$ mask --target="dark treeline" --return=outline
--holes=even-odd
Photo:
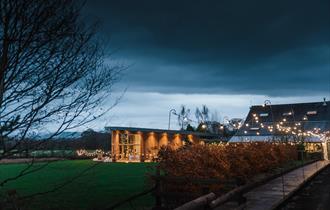
[[[48,151],[47,155],[43,153],[35,156],[75,156],[75,151],[81,149],[89,150],[93,150],[100,149],[104,151],[108,151],[111,150],[111,145],[110,134],[106,133],[97,132],[90,129],[81,133],[81,137],[63,138],[59,138],[47,140],[46,141],[42,140],[31,139],[27,139],[20,143],[16,149],[22,152],[14,156],[18,157],[25,157],[33,155],[35,151]],[[8,146],[15,145],[16,141],[13,139],[7,141]],[[64,155],[63,151],[69,151]]]

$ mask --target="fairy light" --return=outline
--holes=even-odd
[[[303,120],[304,121],[308,120],[307,115],[303,116],[302,121],[300,122],[295,122],[295,121],[294,117],[292,123],[291,118],[285,117],[278,121],[277,122],[273,120],[274,121],[268,122],[262,122],[261,119],[262,115],[260,113],[260,118],[257,113],[252,113],[252,117],[250,118],[250,122],[245,123],[245,128],[250,127],[252,126],[255,131],[255,135],[261,135],[260,129],[268,130],[269,132],[274,133],[272,134],[277,133],[277,135],[284,135],[302,137],[314,137],[323,138],[325,135],[325,133],[330,134],[330,131],[324,132],[322,132],[320,128],[315,127],[310,130],[306,130],[306,129],[303,125],[302,127]],[[290,116],[294,115],[294,111],[289,111],[291,112],[285,113],[285,115]],[[244,130],[244,134],[250,133],[246,130]],[[265,105],[262,106],[265,107]],[[272,123],[272,125],[269,124]]]
[[[96,150],[92,152],[88,152],[87,150],[83,149],[78,149],[80,150],[76,150],[76,154],[81,157],[83,156],[88,157],[97,157],[95,156],[100,155],[111,156],[111,153],[109,152],[104,152],[103,150],[99,149]]]

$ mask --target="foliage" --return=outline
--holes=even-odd
[[[109,141],[109,134],[100,132],[97,132],[90,129],[88,129],[82,133],[81,138],[77,139],[81,141],[81,145],[80,148],[82,148],[92,150],[98,149],[109,150],[110,147],[111,149],[111,141]]]
[[[176,150],[169,147],[163,147],[159,153],[159,168],[165,173],[167,177],[178,177],[192,179],[215,179],[220,182],[208,186],[212,191],[220,193],[224,191],[226,183],[234,181],[238,185],[248,182],[251,178],[257,174],[264,173],[282,165],[288,161],[297,159],[297,153],[295,145],[280,143],[253,142],[255,143],[234,143],[218,144],[194,145]],[[192,192],[200,190],[198,187],[190,182],[185,182],[184,186],[176,184],[174,188],[177,188],[175,190]],[[166,186],[170,188],[174,186]]]
[[[194,127],[192,127],[189,123],[186,128],[187,131],[195,131]]]
[[[200,123],[199,123],[196,129],[196,131],[201,132],[205,132],[209,133],[209,131],[206,123],[202,122]]]

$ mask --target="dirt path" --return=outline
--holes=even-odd
[[[291,209],[298,210],[330,210],[330,166],[329,166],[318,175],[309,183],[294,196],[287,202],[285,206],[280,209],[282,210],[293,210]]]

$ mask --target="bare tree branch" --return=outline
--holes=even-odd
[[[108,108],[102,109],[98,108],[111,96],[114,84],[119,81],[121,74],[125,67],[121,65],[112,65],[104,62],[105,54],[103,46],[97,36],[98,23],[94,21],[90,24],[84,24],[80,13],[83,5],[71,0],[36,0],[32,1],[20,0],[0,0],[0,159],[9,158],[26,150],[39,148],[42,144],[69,129],[76,128],[92,121],[104,115],[120,100],[116,98]],[[47,166],[50,162],[34,168],[35,161],[33,160],[15,176],[0,181],[0,187],[23,176],[40,170]],[[32,144],[25,143],[35,130],[41,131],[50,126],[52,127],[52,134],[44,139]],[[8,145],[6,142],[10,139],[16,140],[14,144]],[[65,182],[55,189],[61,188]]]
[[[82,6],[71,0],[52,0],[48,1],[38,0],[31,2],[20,0],[16,1],[2,0],[0,7],[1,24],[0,35],[0,47],[1,53],[0,62],[0,140],[3,151],[0,155],[0,159],[11,156],[18,145],[6,148],[5,139],[12,138],[16,139],[17,144],[25,139],[34,130],[52,125],[54,133],[53,137],[70,128],[75,128],[92,121],[106,113],[110,109],[105,109],[101,112],[97,109],[111,93],[113,84],[118,81],[124,67],[120,65],[110,66],[104,63],[104,53],[101,44],[97,38],[96,34],[98,23],[86,25],[81,22],[80,11]]]

